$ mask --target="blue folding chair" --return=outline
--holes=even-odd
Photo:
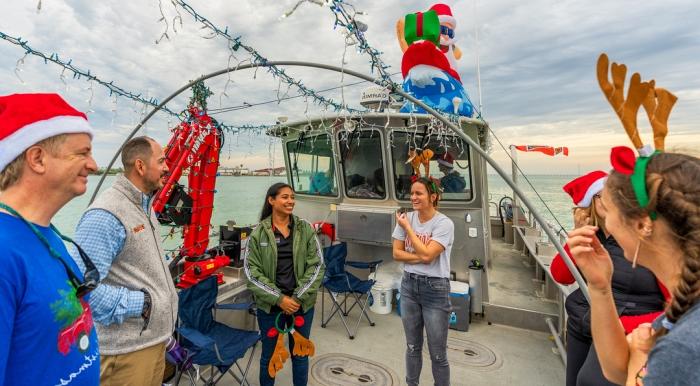
[[[233,328],[218,322],[214,320],[216,310],[251,310],[254,303],[226,304],[215,304],[218,293],[217,277],[212,276],[193,286],[179,292],[179,326],[176,332],[181,336],[180,345],[189,352],[188,356],[194,364],[211,366],[211,372],[209,378],[203,377],[206,385],[214,385],[227,373],[231,374],[239,385],[249,384],[246,378],[251,364],[257,343],[261,338],[259,331],[250,331]],[[252,351],[244,370],[238,363],[252,347]],[[233,370],[234,365],[240,374],[236,374]],[[178,382],[182,374],[177,375]]]
[[[325,328],[328,323],[335,315],[339,315],[350,339],[354,339],[361,321],[364,316],[371,326],[375,325],[366,312],[371,300],[370,290],[376,281],[376,272],[382,260],[368,262],[346,261],[347,251],[347,244],[343,243],[332,245],[324,249],[324,260],[326,268],[325,274],[322,284],[322,322],[321,327]],[[347,266],[358,269],[367,269],[373,277],[367,280],[362,280],[346,270]],[[346,318],[356,305],[361,311],[352,333]],[[325,318],[325,292],[329,293],[332,303],[329,316]],[[348,298],[354,303],[348,307]]]

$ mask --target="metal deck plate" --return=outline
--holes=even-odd
[[[393,386],[401,385],[398,375],[391,369],[379,363],[351,355],[338,353],[331,353],[320,356],[313,361],[310,371],[310,384],[315,385],[353,386],[360,385]]]
[[[500,368],[502,364],[502,358],[486,346],[469,340],[460,339],[452,337],[448,337],[447,342],[447,352],[448,362],[452,365],[467,367],[471,370],[484,371],[491,371]],[[424,340],[423,354],[429,362],[429,353],[426,336]]]

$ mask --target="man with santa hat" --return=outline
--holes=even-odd
[[[440,179],[440,183],[443,193],[463,193],[466,187],[466,182],[465,178],[461,176],[459,172],[454,169],[454,159],[452,155],[446,152],[437,159],[439,170],[445,175]]]
[[[63,242],[74,243],[51,225],[52,218],[68,202],[86,191],[88,173],[98,170],[91,152],[92,131],[84,113],[77,111],[56,94],[14,94],[0,97],[0,385],[98,385],[100,368],[98,344],[87,295],[97,284],[100,276],[88,255],[80,253],[87,270],[83,275],[73,261]]]

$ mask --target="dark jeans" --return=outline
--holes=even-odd
[[[579,333],[575,324],[568,323],[567,328],[568,328],[567,337],[567,355],[566,386],[614,386],[614,384],[605,379],[600,366],[592,339],[585,336]]]
[[[579,372],[577,382],[577,386],[615,386],[616,384],[609,382],[604,376],[596,352],[594,343],[592,344],[589,351],[588,355]]]
[[[445,278],[430,277],[404,272],[401,287],[401,316],[406,337],[407,348],[406,355],[406,381],[409,386],[418,386],[422,365],[423,329],[426,331],[434,381],[435,386],[446,386],[450,384],[450,371],[447,359],[447,338],[451,308],[449,296],[450,290],[449,279]]]
[[[262,350],[260,362],[260,369],[259,380],[260,386],[270,386],[275,384],[274,378],[270,377],[268,371],[268,366],[274,350],[278,337],[270,338],[266,335],[268,331],[275,326],[275,319],[281,310],[277,307],[274,307],[269,314],[259,309],[257,311],[257,317],[262,339]],[[293,386],[306,386],[308,381],[309,360],[308,357],[300,357],[292,355],[294,344],[294,340],[291,335],[288,335],[289,349],[292,361],[293,381]],[[305,314],[300,310],[294,316],[301,315],[304,319],[304,326],[295,329],[304,337],[309,338],[314,314],[314,308],[310,308]],[[293,316],[282,315],[280,318],[280,328],[285,328],[293,323]]]
[[[567,354],[566,377],[566,386],[576,386],[579,373],[589,353],[593,339],[584,337],[576,331],[576,325],[569,322],[567,325],[567,343],[566,348]]]

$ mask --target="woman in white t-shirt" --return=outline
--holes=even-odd
[[[424,178],[420,178],[411,185],[411,201],[414,212],[406,213],[398,213],[396,217],[397,225],[393,232],[393,256],[395,260],[404,263],[404,273],[401,285],[401,315],[407,342],[406,361],[406,381],[409,386],[418,385],[422,366],[423,329],[427,336],[435,386],[450,385],[450,372],[447,357],[447,337],[451,307],[449,296],[450,253],[454,238],[454,224],[448,217],[437,211],[439,192],[435,181]]]

